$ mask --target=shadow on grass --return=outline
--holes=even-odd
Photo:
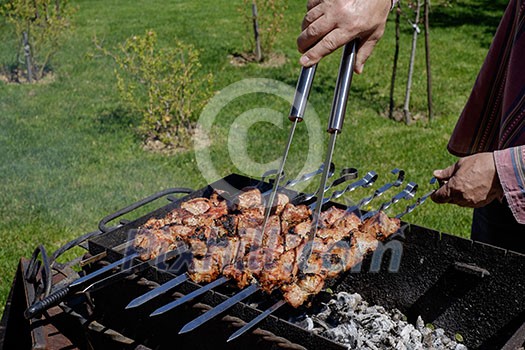
[[[360,79],[360,81],[352,83],[349,99],[351,100],[349,107],[349,111],[353,108],[369,108],[373,110],[379,115],[383,115],[386,107],[389,105],[389,97],[380,93],[381,87],[379,83],[368,82],[364,79]],[[314,103],[316,108],[322,106],[315,100],[320,96],[325,96],[329,98],[321,102],[327,108],[331,107],[334,91],[334,87],[336,80],[337,72],[332,72],[325,70],[318,70],[310,95],[310,102]],[[284,75],[277,75],[275,78],[291,86],[295,86],[297,82],[294,76]]]
[[[29,75],[25,65],[18,64],[14,63],[10,63],[0,67],[0,80],[8,84],[29,84]],[[53,82],[55,77],[54,72],[52,65],[46,65],[42,71],[40,71],[35,67],[33,68],[31,83],[34,84],[42,84],[49,83]]]
[[[352,88],[352,94],[351,96],[357,105],[365,108],[369,108],[375,111],[378,115],[382,115],[389,104],[389,97],[385,96],[380,93],[380,85],[377,83],[368,83],[366,84],[355,84]]]
[[[134,132],[139,125],[141,119],[139,114],[128,109],[122,106],[118,106],[115,108],[101,111],[99,115],[96,119],[97,126],[98,131],[102,133],[113,133],[117,131],[121,131]]]
[[[430,20],[433,27],[456,27],[466,25],[472,25],[485,28],[493,31],[497,27],[509,1],[507,0],[486,1],[456,1],[451,7],[437,6],[432,9],[430,14],[431,16]]]
[[[455,29],[466,26],[473,26],[478,29],[472,37],[473,40],[478,40],[481,47],[488,47],[497,28],[505,10],[510,0],[496,0],[492,1],[486,0],[479,1],[465,0],[454,1],[448,6],[439,5],[431,6],[430,13],[430,30],[432,33],[432,28],[438,28]],[[413,30],[411,26],[407,24],[406,19],[413,20],[414,14],[407,6],[402,6],[403,12],[401,29],[402,33],[412,35]],[[390,19],[393,25],[394,15]]]

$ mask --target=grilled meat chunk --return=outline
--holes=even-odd
[[[288,231],[284,231],[284,246],[285,251],[297,248],[303,241],[307,237],[311,229],[311,221],[309,218],[308,220],[301,222],[296,225],[289,228]]]
[[[141,227],[151,229],[159,229],[167,225],[182,224],[182,220],[183,216],[187,215],[187,211],[181,208],[177,208],[167,213],[163,218],[151,218]]]
[[[203,198],[195,198],[184,202],[181,204],[181,208],[184,209],[193,215],[201,215],[205,213],[210,209],[212,204],[211,203],[209,199]]]
[[[290,233],[295,234],[302,238],[306,238],[311,229],[311,224],[312,226],[311,220],[307,220],[299,223],[292,227],[287,231]]]
[[[332,226],[345,215],[345,210],[340,209],[334,206],[332,206],[326,210],[322,212],[321,211],[319,226],[322,227],[330,227]]]
[[[192,259],[192,262],[188,270],[188,274],[193,281],[197,283],[205,282],[208,283],[216,279],[219,275],[225,266],[231,264],[237,253],[237,250],[239,245],[237,240],[229,239],[221,239],[209,244],[207,252],[202,259]]]
[[[233,209],[243,212],[248,209],[257,209],[263,213],[264,213],[264,208],[262,195],[260,191],[255,188],[250,189],[245,189],[245,191],[238,195],[234,201],[233,205]]]
[[[175,240],[184,240],[195,233],[195,228],[190,226],[178,225],[169,225],[165,227],[167,228],[167,229]]]
[[[363,222],[359,230],[377,238],[378,239],[382,240],[389,237],[398,231],[400,227],[400,220],[396,218],[391,218],[387,216],[384,212],[381,211],[376,214]]]
[[[182,224],[195,227],[199,226],[200,227],[211,227],[213,224],[213,218],[208,215],[194,215],[190,213],[188,213],[182,217]]]
[[[278,192],[274,203],[273,214],[276,215],[280,215],[284,209],[285,207],[290,201],[289,197],[286,195]]]
[[[304,238],[296,234],[290,233],[289,233],[285,235],[284,240],[284,250],[287,251],[291,250],[296,248],[303,242]]]
[[[253,248],[257,248],[261,245],[263,240],[262,229],[263,217],[258,210],[246,210],[246,211],[238,215],[238,219],[237,230],[239,238],[244,242],[244,248],[249,249]]]
[[[278,215],[273,215],[269,217],[269,218],[265,228],[265,233],[264,231],[262,246],[278,254],[282,254],[284,251],[283,238],[281,234],[281,230],[280,219]]]
[[[320,292],[324,286],[325,280],[322,276],[314,274],[309,274],[300,279],[297,283],[287,285],[282,288],[283,292],[283,296],[287,303],[296,308],[302,305],[312,296]]]
[[[256,281],[255,277],[263,268],[263,253],[261,249],[257,249],[255,250],[250,250],[243,256],[238,255],[238,259],[224,268],[223,273],[224,276],[233,280],[236,284],[238,288],[242,289]]]
[[[161,229],[141,229],[137,234],[134,241],[135,247],[139,253],[140,260],[149,260],[154,258],[165,252],[172,250],[177,246],[176,241],[169,231]]]
[[[295,225],[306,220],[310,219],[311,212],[309,208],[305,205],[294,205],[288,202],[285,206],[281,214],[281,219],[290,225]]]
[[[292,282],[297,273],[298,267],[296,263],[296,250],[289,250],[284,253],[277,259],[266,263],[259,276],[258,280],[262,290],[269,293],[283,284],[288,284]]]
[[[220,195],[216,192],[213,192],[210,198],[211,207],[208,211],[207,214],[214,219],[216,219],[220,218],[224,216],[229,216],[229,203],[224,197]]]
[[[210,228],[216,232],[217,237],[235,237],[237,234],[238,216],[230,215],[225,215],[214,220],[214,225]]]
[[[311,212],[307,206],[303,205],[298,205],[296,206],[288,202],[285,206],[280,215],[281,219],[281,227],[283,232],[288,232],[290,228],[295,226],[300,223],[310,220]]]

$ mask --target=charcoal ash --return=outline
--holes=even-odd
[[[358,293],[352,294],[345,292],[336,293],[327,303],[323,303],[311,314],[306,314],[292,321],[303,328],[347,346],[350,349],[379,349],[413,350],[428,349],[459,350],[467,350],[466,346],[448,337],[443,329],[425,325],[424,321],[419,316],[415,325],[408,323],[405,316],[398,310],[388,310],[378,305],[370,306]]]

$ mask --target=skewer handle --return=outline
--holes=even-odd
[[[70,287],[66,287],[56,291],[48,296],[41,300],[36,302],[25,310],[24,315],[25,319],[31,319],[31,318],[40,316],[43,312],[52,307],[57,305],[65,299],[68,295],[70,291]]]
[[[352,80],[355,61],[357,43],[355,40],[345,45],[343,52],[336,84],[328,128],[328,133],[337,133],[341,132],[344,120],[349,92]]]
[[[297,84],[293,104],[290,112],[289,119],[294,122],[297,120],[299,122],[303,120],[304,115],[308,99],[317,67],[317,64],[310,67],[302,67],[302,68]]]

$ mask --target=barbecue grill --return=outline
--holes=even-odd
[[[48,273],[45,268],[31,268],[32,263],[22,259],[0,327],[0,349],[23,348],[88,348],[88,344],[97,348],[154,349],[176,348],[187,349],[245,348],[276,349],[343,349],[341,345],[299,327],[289,322],[290,317],[305,312],[305,308],[294,309],[285,305],[272,315],[264,319],[254,328],[232,342],[225,342],[230,335],[277,301],[257,293],[245,302],[236,303],[232,308],[193,331],[182,335],[177,334],[181,327],[196,317],[234,295],[238,290],[227,285],[209,291],[185,305],[158,317],[149,317],[150,313],[160,306],[200,288],[198,284],[188,281],[140,308],[124,309],[130,301],[163,283],[172,280],[185,266],[153,265],[119,279],[90,293],[72,295],[57,307],[52,307],[42,315],[27,321],[21,315],[42,291]],[[401,234],[392,239],[403,245],[402,257],[388,249],[377,252],[383,259],[368,256],[359,268],[344,274],[331,284],[333,292],[345,291],[358,292],[370,303],[401,310],[413,323],[419,315],[427,322],[444,329],[452,337],[460,333],[469,348],[491,349],[500,348],[513,349],[525,342],[525,299],[523,292],[525,285],[525,257],[520,254],[438,232],[404,222]],[[135,230],[152,217],[161,218],[187,199],[210,195],[214,189],[256,186],[263,191],[270,191],[271,183],[233,174],[199,190],[182,189],[161,192],[107,217],[99,222],[99,231],[88,234],[87,246],[88,253],[83,259],[84,273],[98,271],[123,257],[130,232]],[[170,203],[133,221],[122,221],[118,226],[108,227],[109,223],[126,213],[156,198],[177,192],[187,194],[179,200],[169,196]],[[53,291],[59,290],[78,277],[68,265],[55,264]],[[321,293],[313,300],[314,305],[326,299],[328,293]],[[283,190],[292,198],[309,198],[287,190]],[[400,262],[396,273],[391,271],[393,262]],[[326,202],[324,207],[341,204]],[[47,257],[42,257],[44,267]]]
[[[422,204],[434,191],[428,192],[416,199],[417,184],[409,181],[404,188],[405,172],[398,169],[391,171],[398,178],[384,184],[369,195],[347,206],[332,202],[360,187],[367,188],[377,183],[378,175],[372,170],[359,180],[356,168],[343,169],[339,178],[330,181],[336,171],[332,161],[337,135],[341,132],[352,78],[357,46],[355,41],[344,46],[327,132],[330,136],[324,163],[318,170],[285,183],[283,171],[297,124],[302,121],[316,66],[302,69],[289,119],[293,122],[279,169],[265,174],[261,181],[233,174],[199,190],[171,189],[149,197],[102,219],[97,230],[68,243],[49,258],[43,246],[38,247],[30,260],[22,259],[0,327],[0,350],[13,348],[126,349],[222,349],[345,349],[342,345],[289,322],[330,298],[329,289],[319,292],[326,281],[334,292],[359,292],[370,303],[401,310],[411,323],[431,322],[471,348],[515,348],[525,342],[524,256],[405,223],[399,228],[399,219]],[[188,259],[197,257],[196,246],[204,246],[204,254],[234,247],[228,256],[211,255],[213,271],[200,269],[209,284],[197,285],[188,268]],[[109,223],[150,202],[167,195],[171,203],[132,221],[121,220],[117,226],[108,227]],[[242,224],[233,224],[235,210],[256,225],[244,228],[256,233],[249,242],[251,252],[247,253],[240,233]],[[63,265],[56,263],[56,257],[80,243],[89,251],[85,256]],[[296,193],[289,188],[320,175],[320,184],[314,194]],[[284,220],[284,214],[273,215],[283,193],[287,196],[297,219]],[[240,200],[247,193],[256,193],[255,207],[246,206],[231,210],[225,199]],[[388,191],[402,189],[375,209],[363,213],[362,208]],[[244,266],[245,257],[258,259],[262,251],[259,280],[251,279],[253,270]],[[226,272],[227,268],[246,277],[241,291],[236,290]],[[187,251],[182,234],[165,231],[166,223],[189,233],[191,253]],[[383,212],[402,201],[411,201],[392,220]],[[274,248],[267,245],[271,234],[276,241],[286,236],[280,250],[274,249],[270,259],[265,254]],[[138,242],[151,242],[156,253],[143,256]],[[211,239],[205,235],[206,224],[224,232]],[[267,274],[269,295],[262,293],[266,269],[279,272]],[[325,245],[324,238],[333,244],[320,254],[313,244]],[[205,222],[200,214],[214,210],[217,216]],[[163,229],[143,229],[151,218]],[[319,268],[308,277],[311,256]],[[323,227],[333,212],[343,215]],[[178,222],[170,221],[172,213],[183,213]],[[295,239],[295,247],[285,247],[287,238]],[[79,274],[71,268],[78,263],[84,268]],[[264,181],[269,175],[275,175],[272,183]],[[284,284],[293,290],[289,299]],[[256,221],[264,206],[261,223]],[[314,299],[305,304],[306,298],[315,295]],[[177,200],[173,194],[186,194]],[[206,208],[190,207],[202,203]],[[307,230],[297,228],[307,223]]]

